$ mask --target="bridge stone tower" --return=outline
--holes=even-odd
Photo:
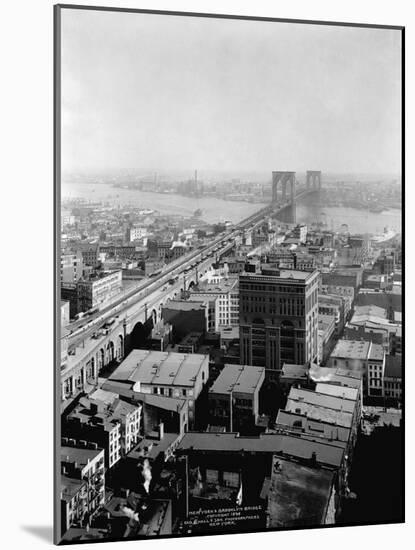
[[[306,186],[307,190],[321,191],[321,171],[307,171],[306,176]]]
[[[296,223],[296,213],[295,190],[296,183],[295,172],[289,171],[272,171],[272,204],[276,205],[278,202],[281,207],[278,218],[287,223]],[[279,199],[278,197],[278,188],[282,189]],[[289,186],[289,199],[287,196],[287,186]],[[288,204],[284,207],[284,203],[287,203],[288,200]]]

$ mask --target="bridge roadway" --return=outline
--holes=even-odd
[[[202,275],[205,268],[205,260],[210,258],[209,264],[214,263],[216,257],[222,255],[234,246],[234,240],[242,231],[262,221],[265,216],[272,213],[276,214],[291,204],[288,200],[285,204],[276,205],[271,203],[237,224],[231,232],[222,232],[212,243],[201,249],[195,250],[167,265],[161,273],[149,279],[129,290],[113,302],[91,316],[85,316],[79,321],[72,323],[67,327],[69,331],[68,344],[69,348],[78,346],[86,338],[90,337],[99,325],[104,323],[113,317],[126,319],[131,316],[131,307],[137,315],[137,304],[142,302],[141,311],[144,315],[152,305],[151,295],[163,289],[167,295],[171,295],[173,290],[178,290],[177,277],[188,275],[190,285],[192,275],[196,277],[196,269]],[[297,194],[296,201],[310,192],[305,190]],[[169,283],[172,279],[176,279],[174,284]]]
[[[76,388],[84,387],[88,378],[92,378],[96,384],[99,369],[114,359],[122,360],[127,337],[131,332],[137,322],[144,322],[151,314],[156,321],[163,305],[167,299],[177,296],[184,284],[188,285],[197,280],[198,275],[203,275],[216,259],[234,247],[236,238],[245,230],[254,226],[270,214],[278,215],[281,211],[290,206],[290,201],[283,204],[270,204],[236,225],[233,230],[219,234],[211,243],[202,249],[195,250],[171,263],[158,275],[145,281],[124,295],[118,300],[91,316],[83,318],[84,325],[79,327],[79,322],[68,325],[69,334],[66,335],[69,353],[67,363],[61,367],[62,399],[74,394]],[[310,191],[305,190],[296,195],[296,201],[307,195]],[[70,380],[68,388],[63,387]]]

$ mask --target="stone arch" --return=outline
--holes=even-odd
[[[95,380],[96,376],[95,375],[95,358],[93,355],[88,362],[86,364],[86,377],[87,381],[91,381]]]
[[[107,347],[107,361],[108,363],[112,362],[115,358],[115,346],[113,341],[112,340],[108,342]]]
[[[122,334],[119,334],[117,338],[117,342],[116,355],[117,360],[121,360],[124,355],[124,338]]]
[[[100,348],[100,349],[97,354],[97,363],[98,373],[105,365],[105,352],[104,348]]]
[[[151,317],[145,324],[140,321],[135,324],[133,329],[131,333],[131,337],[130,341],[133,348],[137,349],[144,348],[146,344],[146,339],[151,331],[152,325]]]

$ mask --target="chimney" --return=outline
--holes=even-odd
[[[164,435],[164,423],[162,422],[160,422],[158,429],[159,440],[161,441],[163,439]]]

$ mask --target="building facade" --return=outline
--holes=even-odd
[[[241,364],[265,366],[267,378],[276,379],[284,363],[295,364],[304,364],[318,359],[318,295],[319,271],[309,272],[290,270],[274,270],[263,267],[260,272],[250,273],[246,272],[240,275],[240,356]]]

